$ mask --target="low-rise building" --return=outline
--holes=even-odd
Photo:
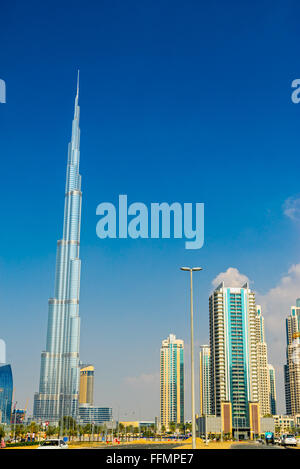
[[[79,417],[80,423],[85,424],[89,424],[100,425],[104,423],[112,421],[112,408],[106,407],[100,407],[92,406],[89,404],[83,404],[79,406]]]
[[[155,421],[121,421],[120,420],[119,425],[123,425],[125,429],[133,428],[134,429],[151,428],[155,428]]]
[[[275,429],[277,433],[285,433],[291,431],[295,426],[294,417],[285,415],[275,415],[273,416],[275,425]]]
[[[260,431],[262,435],[266,433],[267,432],[275,433],[275,422],[273,417],[261,417],[260,422]]]
[[[220,435],[222,432],[222,420],[221,416],[208,415],[204,415],[199,417],[196,421],[198,432],[197,432],[199,437],[203,437],[208,436],[212,434],[216,435]]]

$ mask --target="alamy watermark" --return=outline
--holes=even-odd
[[[185,249],[200,249],[204,243],[204,203],[185,203],[183,204],[176,202],[169,204],[165,202],[161,203],[151,203],[149,209],[146,204],[139,202],[131,203],[128,207],[128,202],[127,195],[119,195],[118,201],[119,205],[117,209],[114,204],[107,202],[100,203],[97,207],[96,214],[101,216],[96,226],[96,233],[98,237],[102,239],[109,238],[119,238],[123,239],[130,238],[134,239],[143,238],[145,239],[150,238],[154,239],[165,238],[185,239]]]
[[[300,101],[300,79],[297,79],[293,80],[291,85],[293,89],[294,87],[295,89],[292,93],[291,98],[293,103],[298,104]]]
[[[4,80],[0,79],[0,103],[6,103],[6,84]]]
[[[0,339],[0,364],[5,364],[6,362],[6,345],[4,340],[2,339]]]

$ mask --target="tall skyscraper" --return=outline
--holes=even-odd
[[[284,367],[285,387],[286,407],[286,414],[291,415],[300,414],[300,297],[296,301],[296,306],[291,306],[291,314],[286,320],[286,338],[287,342],[286,353],[286,364]]]
[[[276,395],[276,382],[275,371],[274,367],[270,364],[268,364],[269,377],[270,389],[270,408],[272,416],[277,414]]]
[[[11,367],[9,364],[0,366],[0,424],[10,424],[12,408],[13,384],[13,379]]]
[[[265,337],[264,320],[261,309],[261,305],[256,305],[256,325],[257,347],[257,362],[258,384],[258,396],[260,411],[261,416],[269,415],[271,413],[270,402],[270,386],[269,373],[267,353],[267,345],[265,341]]]
[[[79,121],[80,109],[78,104],[79,94],[79,79],[78,79],[71,141],[68,148],[68,157],[66,179],[63,234],[62,239],[57,242],[57,252],[54,297],[49,299],[48,322],[46,350],[42,352],[41,363],[39,393],[35,394],[34,405],[34,418],[40,420],[58,421],[61,416],[71,416],[76,417],[78,413],[79,377],[79,352],[80,330],[79,303],[81,261],[79,257],[81,213],[81,177],[79,173],[80,149],[80,134]]]
[[[170,334],[168,338],[162,341],[162,345],[160,353],[160,392],[161,414],[161,423],[167,430],[170,422],[180,423],[184,423],[184,341],[177,339],[175,335]]]
[[[255,409],[253,403],[258,403],[257,351],[255,295],[247,283],[240,288],[225,287],[224,281],[214,290],[209,299],[210,323],[210,349],[212,357],[211,362],[211,409],[213,414],[221,416],[224,403],[231,403],[232,427],[240,433],[249,434],[250,426],[251,409]]]
[[[211,415],[211,395],[210,397],[211,392],[210,385],[210,361],[211,357],[209,345],[202,345],[200,348],[200,415]]]
[[[80,368],[80,376],[79,399],[79,405],[84,404],[88,404],[93,405],[94,395],[94,366],[90,365],[82,365]]]

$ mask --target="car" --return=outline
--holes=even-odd
[[[47,439],[42,442],[37,449],[68,449],[68,445],[64,440],[60,439]]]
[[[286,434],[282,441],[282,445],[285,446],[297,446],[297,441],[294,435],[290,434],[287,435]]]

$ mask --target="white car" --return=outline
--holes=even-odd
[[[68,444],[64,441],[60,439],[48,439],[44,441],[43,441],[37,449],[68,449]]]
[[[289,435],[285,435],[284,439],[283,437],[282,445],[285,446],[297,446],[297,441],[294,435],[288,434]]]

